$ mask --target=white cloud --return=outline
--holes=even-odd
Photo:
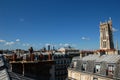
[[[52,44],[46,43],[45,46],[51,45]]]
[[[16,42],[19,42],[20,40],[21,39],[16,39]]]
[[[73,48],[74,47],[78,46],[76,44],[72,44]]]
[[[24,43],[21,45],[26,46],[30,46],[30,44],[26,43],[27,44]]]
[[[112,30],[113,32],[117,32],[119,30],[113,27]]]
[[[7,42],[4,40],[0,40],[0,43]]]
[[[71,45],[72,47],[72,44],[64,43],[65,44],[61,43],[58,45],[61,47],[67,47]]]
[[[23,43],[22,45],[25,46],[27,45]]]
[[[65,43],[64,46],[66,47],[71,46],[67,43]]]
[[[30,46],[31,45],[27,43],[26,46]]]
[[[12,41],[11,42],[7,42],[4,44],[10,46],[16,43]]]
[[[81,37],[82,40],[91,40],[89,38],[85,37]]]

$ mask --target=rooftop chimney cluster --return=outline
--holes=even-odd
[[[21,57],[19,56],[15,53],[12,55],[12,61],[37,61],[48,60],[52,60],[52,54],[50,53],[45,54],[45,55],[41,53],[39,54],[29,53],[31,54],[23,54]]]

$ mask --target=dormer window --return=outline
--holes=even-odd
[[[76,60],[75,62],[72,62],[71,67],[71,68],[75,68],[77,64]]]
[[[98,80],[98,78],[93,77],[93,80]]]
[[[83,71],[86,71],[86,67],[87,67],[86,63],[83,63],[82,68]]]
[[[95,67],[95,73],[99,73],[100,71],[100,64],[96,64]]]
[[[114,67],[115,69],[114,65],[108,65],[108,76],[111,76],[112,77],[114,73]]]
[[[75,68],[77,64],[77,63],[75,60],[74,65]]]

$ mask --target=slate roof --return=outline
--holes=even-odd
[[[2,58],[0,56],[0,67],[4,66],[4,62]]]
[[[82,60],[85,61],[91,60],[95,60],[99,58],[99,55],[90,55],[83,57]]]
[[[36,80],[34,79],[33,79],[23,76],[19,74],[14,73],[9,69],[6,68],[5,65],[6,67],[5,63],[8,63],[4,61],[3,56],[4,55],[0,54],[0,80]]]
[[[0,80],[10,80],[9,76],[6,69],[2,69],[4,70],[0,70]]]
[[[72,60],[74,61],[79,60],[81,60],[80,56],[76,56],[75,58],[74,56]]]
[[[0,80],[10,80],[7,70],[4,66],[5,64],[3,59],[3,55],[1,53],[0,56]]]
[[[95,62],[102,62],[103,61],[109,63],[117,63],[120,59],[120,55],[114,55],[116,54],[112,55],[113,54],[109,55],[105,55],[101,56],[97,59],[96,60]]]
[[[120,59],[120,55],[115,54],[117,55],[113,54],[110,54],[112,55],[101,55],[103,56],[97,55],[89,55],[82,58],[79,60],[85,61],[94,60],[96,62],[102,62],[113,63],[117,63]],[[73,60],[78,58],[76,57],[74,58],[73,59]]]

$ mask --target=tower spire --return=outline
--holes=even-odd
[[[116,40],[116,49],[117,51],[119,47],[118,46],[118,40]]]

